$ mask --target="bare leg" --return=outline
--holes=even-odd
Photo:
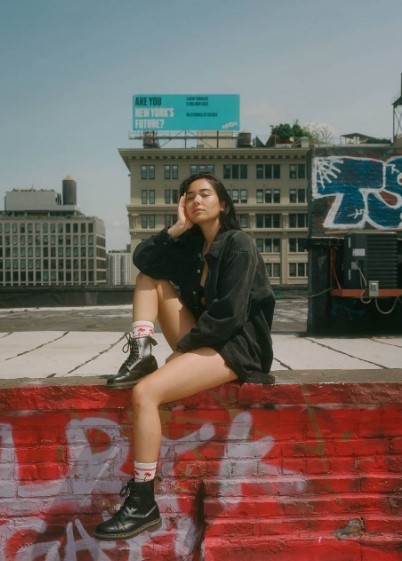
[[[187,353],[175,355],[163,366],[140,380],[133,389],[132,400],[134,411],[134,456],[136,464],[156,464],[159,455],[161,440],[161,424],[159,414],[159,405],[186,397],[236,379],[235,375],[224,362],[223,358],[213,348],[203,347]],[[195,322],[194,317],[179,300],[173,287],[165,281],[156,281],[142,274],[138,280],[133,310],[134,320],[145,320],[154,321],[158,318],[166,338],[173,349],[180,338],[191,329]],[[159,528],[161,524],[160,513],[154,497],[154,482],[152,478],[148,481],[140,482],[132,480],[128,482],[129,495],[120,509],[111,519],[98,525],[95,531],[96,538],[105,540],[128,539],[145,531]]]
[[[134,457],[136,462],[149,463],[157,461],[161,440],[161,426],[159,414],[159,405],[183,398],[237,379],[236,375],[226,366],[222,357],[214,349],[205,347],[178,356],[142,380],[134,387],[132,396],[134,411]],[[133,321],[144,319],[155,322],[157,318],[170,347],[175,350],[177,342],[195,325],[195,318],[179,299],[175,290],[169,281],[155,279],[141,273],[137,277],[133,306]]]
[[[169,281],[163,280],[157,280],[141,273],[137,277],[133,301],[133,321],[138,322],[143,330],[149,329],[145,322],[151,322],[151,327],[158,319],[165,337],[172,350],[175,351],[177,343],[185,334],[189,332],[195,323],[195,319],[192,314],[180,300],[175,289]],[[127,336],[127,342],[123,350],[129,353],[116,375],[109,377],[107,381],[107,386],[113,388],[130,388],[142,378],[155,371],[158,367],[156,360],[152,353],[152,346],[156,343],[151,336],[152,331],[145,335],[138,335],[139,331],[133,336]]]
[[[212,348],[204,347],[188,353],[182,354],[139,382],[133,389],[132,398],[134,410],[134,455],[136,462],[154,462],[158,459],[161,441],[161,425],[158,407],[163,404],[190,396],[203,391],[237,379],[236,375],[226,365],[222,357]]]
[[[191,313],[183,304],[179,299],[175,290],[169,281],[163,280],[157,280],[141,273],[136,278],[136,286],[133,299],[133,321],[143,320],[147,320],[154,323],[158,319],[164,335],[171,348],[175,350],[177,342],[189,331],[195,323],[195,319]]]

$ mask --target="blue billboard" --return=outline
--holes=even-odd
[[[153,94],[135,94],[133,98],[133,130],[138,132],[145,131],[198,131],[202,130],[211,131],[238,131],[240,127],[239,111],[240,99],[239,94],[171,94],[167,95]]]

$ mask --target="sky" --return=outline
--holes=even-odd
[[[126,205],[130,203],[130,179],[117,149],[140,147],[129,136],[132,120],[132,95],[137,94],[240,94],[240,129],[267,138],[271,125],[297,122],[302,125],[317,123],[329,128],[335,140],[345,133],[357,132],[381,138],[392,138],[392,102],[401,92],[402,54],[402,0],[44,0],[0,0],[0,210],[4,209],[4,194],[15,188],[53,189],[61,193],[63,180],[68,174],[76,180],[78,204],[83,213],[104,219],[108,250],[125,248],[130,240]]]

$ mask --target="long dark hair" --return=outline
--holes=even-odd
[[[224,209],[221,213],[220,218],[220,223],[223,230],[229,230],[233,229],[238,230],[242,230],[237,218],[233,202],[227,190],[221,181],[211,174],[207,173],[199,173],[197,174],[193,174],[182,182],[179,189],[180,196],[186,194],[189,187],[194,181],[201,179],[205,179],[214,189],[220,201],[224,202]]]

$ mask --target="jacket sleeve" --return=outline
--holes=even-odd
[[[257,261],[256,248],[252,247],[251,240],[247,244],[241,243],[234,243],[222,265],[222,269],[219,274],[218,289],[219,294],[202,314],[193,328],[177,343],[177,349],[184,352],[203,346],[218,347],[230,339],[233,334],[242,327],[248,318],[250,297],[257,270]]]
[[[153,278],[169,280],[173,282],[178,282],[180,269],[180,265],[185,257],[185,251],[183,245],[183,241],[178,238],[171,237],[167,232],[167,227],[158,233],[140,243],[135,249],[133,255],[133,261],[135,266],[143,273]]]

